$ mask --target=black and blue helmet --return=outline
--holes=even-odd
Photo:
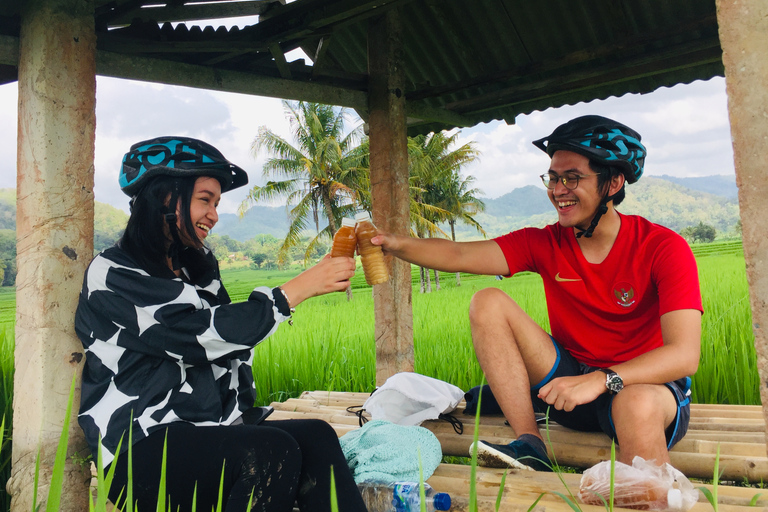
[[[153,176],[164,175],[183,177],[209,176],[218,179],[224,192],[240,187],[248,183],[248,176],[244,170],[228,161],[218,150],[209,144],[193,138],[174,136],[164,136],[140,142],[133,145],[123,158],[119,178],[119,184],[124,193],[131,197],[135,196],[147,181]]]
[[[641,142],[641,136],[635,131],[623,124],[605,117],[594,115],[589,115],[576,118],[556,128],[549,136],[533,141],[534,145],[551,156],[558,150],[566,150],[578,153],[599,163],[620,168],[628,184],[635,183],[642,175],[647,152],[645,147]]]

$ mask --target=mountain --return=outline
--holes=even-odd
[[[659,177],[677,184],[689,189],[708,193],[733,199],[736,199],[738,194],[738,188],[736,184],[734,176],[722,175],[716,175],[704,177],[692,177],[680,178],[667,175],[663,175]]]
[[[94,249],[98,251],[111,246],[121,235],[129,216],[123,211],[110,205],[96,201],[94,207]],[[0,189],[0,230],[7,230],[16,231],[16,189]]]
[[[484,200],[486,207],[485,214],[492,216],[510,217],[525,217],[552,212],[552,206],[544,189],[529,185],[514,190],[496,199],[492,199]]]
[[[0,229],[6,229],[15,230],[16,226],[16,194],[15,189],[0,189]]]
[[[288,231],[289,225],[286,207],[252,206],[241,220],[237,214],[219,214],[219,220],[213,232],[220,235],[226,235],[238,241],[245,241],[251,239],[260,234],[269,234],[282,239]]]
[[[739,208],[737,198],[730,196],[729,188],[724,186],[721,191],[723,195],[694,190],[662,178],[647,177],[628,187],[626,200],[617,208],[623,213],[640,215],[654,222],[679,232],[683,228],[696,225],[700,222],[713,226],[718,232],[731,231],[739,219]],[[726,185],[718,176],[712,182]],[[732,178],[732,183],[735,188],[735,178]],[[705,187],[703,181],[700,186]]]
[[[112,246],[121,236],[128,219],[128,215],[122,210],[107,204],[96,201],[94,207],[94,250],[97,252]]]
[[[731,231],[739,218],[735,176],[716,175],[696,178],[676,178],[669,176],[646,176],[635,184],[628,186],[625,201],[617,208],[621,213],[641,215],[654,222],[678,231],[685,227],[696,225],[700,222],[711,225],[719,232]],[[524,186],[495,199],[483,199],[487,210],[474,216],[490,237],[502,235],[512,230],[527,226],[541,227],[556,221],[556,214],[543,187]],[[214,233],[244,242],[264,233],[283,239],[289,227],[286,207],[253,206],[241,220],[236,214],[221,214]],[[125,212],[106,204],[95,202],[95,246],[97,250],[110,245],[119,237],[127,220]],[[0,229],[15,230],[15,214],[16,198],[14,189],[0,189]],[[465,240],[483,238],[474,228],[457,224],[457,238]],[[449,232],[448,227],[443,225],[444,231]]]
[[[665,177],[647,176],[626,188],[626,198],[617,209],[624,214],[640,215],[652,221],[679,232],[682,228],[703,222],[713,226],[719,232],[731,231],[739,218],[738,203],[732,191],[736,189],[735,177],[722,176],[676,179],[681,180],[691,186],[685,186]],[[519,228],[528,226],[541,227],[556,221],[556,214],[543,187],[525,186],[495,199],[484,199],[487,210],[474,216],[491,238]],[[478,239],[482,236],[473,228],[465,225],[457,225],[457,239]],[[696,189],[689,188],[695,185]]]

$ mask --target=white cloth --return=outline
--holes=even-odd
[[[407,372],[401,372],[392,376],[365,401],[364,408],[374,420],[384,420],[407,426],[417,425],[426,420],[437,419],[440,414],[452,412],[464,396],[464,392],[458,387],[443,381],[415,373]]]

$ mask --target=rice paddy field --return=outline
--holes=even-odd
[[[374,311],[371,287],[366,286],[361,268],[352,281],[353,297],[349,302],[344,292],[313,298],[300,305],[294,315],[294,326],[284,325],[257,348],[253,366],[259,405],[294,397],[306,390],[373,391],[375,383]],[[708,403],[760,405],[760,400],[750,305],[741,243],[737,241],[693,246],[698,263],[705,312],[703,321],[700,370],[693,377],[693,403]],[[520,274],[510,279],[496,280],[494,276],[461,275],[461,286],[457,286],[455,274],[440,273],[441,289],[426,293],[419,293],[418,269],[413,267],[413,315],[415,366],[417,372],[450,382],[465,390],[482,382],[482,375],[472,350],[467,310],[473,293],[481,288],[498,287],[510,294],[544,329],[549,328],[541,278],[535,274]],[[0,287],[0,408],[4,413],[8,430],[12,414],[15,289]],[[222,270],[223,280],[234,302],[245,300],[255,286],[276,286],[296,275],[297,271],[272,271],[230,268]],[[10,470],[10,451],[6,434],[0,454],[0,483],[3,489]],[[9,496],[0,491],[0,510],[8,510]]]
[[[373,391],[375,384],[374,311],[371,287],[365,285],[361,269],[352,281],[353,297],[351,301],[342,293],[313,298],[301,304],[294,316],[294,326],[284,325],[257,349],[253,366],[260,405],[297,396],[304,390]],[[699,403],[760,404],[751,316],[744,260],[740,242],[725,242],[694,246],[699,268],[704,307],[701,363],[693,384],[693,401]],[[456,274],[440,273],[440,291],[435,290],[434,274],[431,293],[419,293],[418,269],[413,267],[413,311],[415,366],[417,372],[447,381],[465,390],[480,383],[482,375],[472,349],[467,311],[473,292],[486,287],[498,287],[510,294],[543,328],[549,327],[541,280],[537,274],[520,274],[510,279],[498,280],[493,276],[461,275],[461,286],[456,286]],[[15,316],[15,289],[0,288],[0,407],[10,413],[13,365],[13,324]],[[296,271],[276,271],[224,268],[221,275],[234,302],[245,300],[255,286],[276,286],[296,275]]]
[[[335,294],[312,299],[300,305],[295,315],[293,326],[284,325],[274,335],[259,346],[254,359],[254,372],[260,405],[297,396],[303,391],[321,389],[371,392],[375,387],[374,315],[371,289],[365,285],[361,270],[353,281],[353,300],[348,302],[345,294]],[[701,245],[703,254],[697,254],[704,306],[701,366],[693,379],[693,401],[699,403],[760,404],[751,315],[743,254],[739,242]],[[499,281],[493,276],[461,275],[461,286],[457,288],[455,274],[440,273],[441,290],[423,294],[418,291],[418,271],[414,268],[413,318],[414,330],[415,371],[450,382],[465,390],[480,383],[482,375],[472,349],[467,311],[472,294],[479,289],[494,286],[507,291],[544,329],[549,328],[541,278],[535,274],[523,274]],[[276,285],[287,280],[288,275],[276,276],[251,270],[224,271],[224,280],[234,300],[244,300],[255,283]]]

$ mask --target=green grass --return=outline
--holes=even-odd
[[[712,255],[738,254],[743,255],[743,248],[741,240],[728,240],[730,241],[725,241],[710,243],[703,243],[693,244],[692,247],[693,252],[696,257]]]
[[[372,294],[360,270],[352,280],[353,300],[348,303],[343,292],[314,298],[300,305],[294,317],[294,326],[283,326],[256,350],[253,368],[260,404],[296,396],[303,390],[325,389],[372,392],[375,385],[374,315]],[[693,401],[699,403],[760,404],[759,387],[746,274],[740,241],[694,245],[698,257],[704,307],[701,365],[694,378]],[[412,267],[415,370],[468,389],[480,382],[482,374],[472,349],[467,311],[473,293],[482,288],[496,286],[509,293],[543,328],[549,329],[541,279],[537,274],[525,273],[500,281],[491,276],[462,275],[460,288],[455,285],[455,274],[441,273],[441,290],[422,295],[418,290],[419,268]],[[13,322],[15,318],[15,289],[2,287],[0,294],[0,349],[0,405],[10,419],[13,379]],[[295,276],[297,271],[273,271],[238,268],[222,270],[223,279],[233,301],[245,300],[255,286],[277,286]],[[712,252],[719,247],[722,253]]]
[[[16,292],[15,287],[0,287],[0,324],[13,323],[15,320],[16,298]]]
[[[300,305],[294,317],[294,327],[283,326],[255,352],[254,372],[260,404],[296,396],[303,390],[328,389],[343,391],[372,391],[375,386],[375,352],[373,302],[370,288],[361,287],[353,289],[353,300],[348,303],[344,294],[334,294],[311,299]],[[741,254],[699,256],[699,269],[705,313],[702,322],[702,357],[699,371],[693,378],[693,402],[760,405],[759,387],[744,259]],[[468,317],[468,306],[473,293],[479,289],[494,286],[507,291],[544,329],[549,328],[541,278],[535,274],[522,274],[499,282],[492,276],[462,276],[462,286],[455,287],[455,275],[441,273],[441,291],[422,295],[415,286],[413,296],[413,314],[415,365],[416,371],[468,389],[480,382],[482,374],[473,353]],[[225,282],[229,288],[229,275],[224,273]]]
[[[12,324],[0,324],[0,373],[0,410],[3,415],[3,431],[0,435],[1,442],[0,447],[0,511],[6,511],[10,509],[11,498],[6,489],[6,484],[11,473],[11,439],[13,411],[12,401],[13,393],[14,363],[14,332]]]
[[[374,320],[372,295],[360,272],[353,279],[353,301],[347,302],[345,294],[334,294],[311,299],[298,307],[293,327],[283,326],[255,351],[254,372],[260,405],[293,397],[306,390],[373,391],[375,384]],[[693,383],[693,401],[699,403],[761,404],[745,265],[740,243],[726,242],[693,248],[698,260],[704,306],[701,365]],[[546,330],[548,323],[541,278],[534,274],[523,274],[498,282],[494,277],[462,275],[462,286],[456,287],[454,274],[441,273],[441,291],[425,294],[418,293],[418,269],[414,267],[412,273],[415,285],[413,297],[415,370],[467,389],[481,382],[483,377],[472,350],[467,311],[472,294],[479,289],[494,286],[504,289]],[[0,294],[0,407],[5,415],[5,432],[0,460],[0,511],[9,510],[10,498],[5,492],[5,483],[10,473],[10,440],[12,412],[15,289],[2,287]],[[296,272],[241,269],[223,270],[223,279],[234,301],[246,300],[254,286],[276,286],[295,276]],[[721,251],[711,250],[719,244]]]
[[[692,399],[694,403],[743,404],[760,405],[759,386],[748,286],[743,255],[714,255],[699,259],[699,270],[705,314],[702,319],[701,359],[698,372],[693,377]]]

